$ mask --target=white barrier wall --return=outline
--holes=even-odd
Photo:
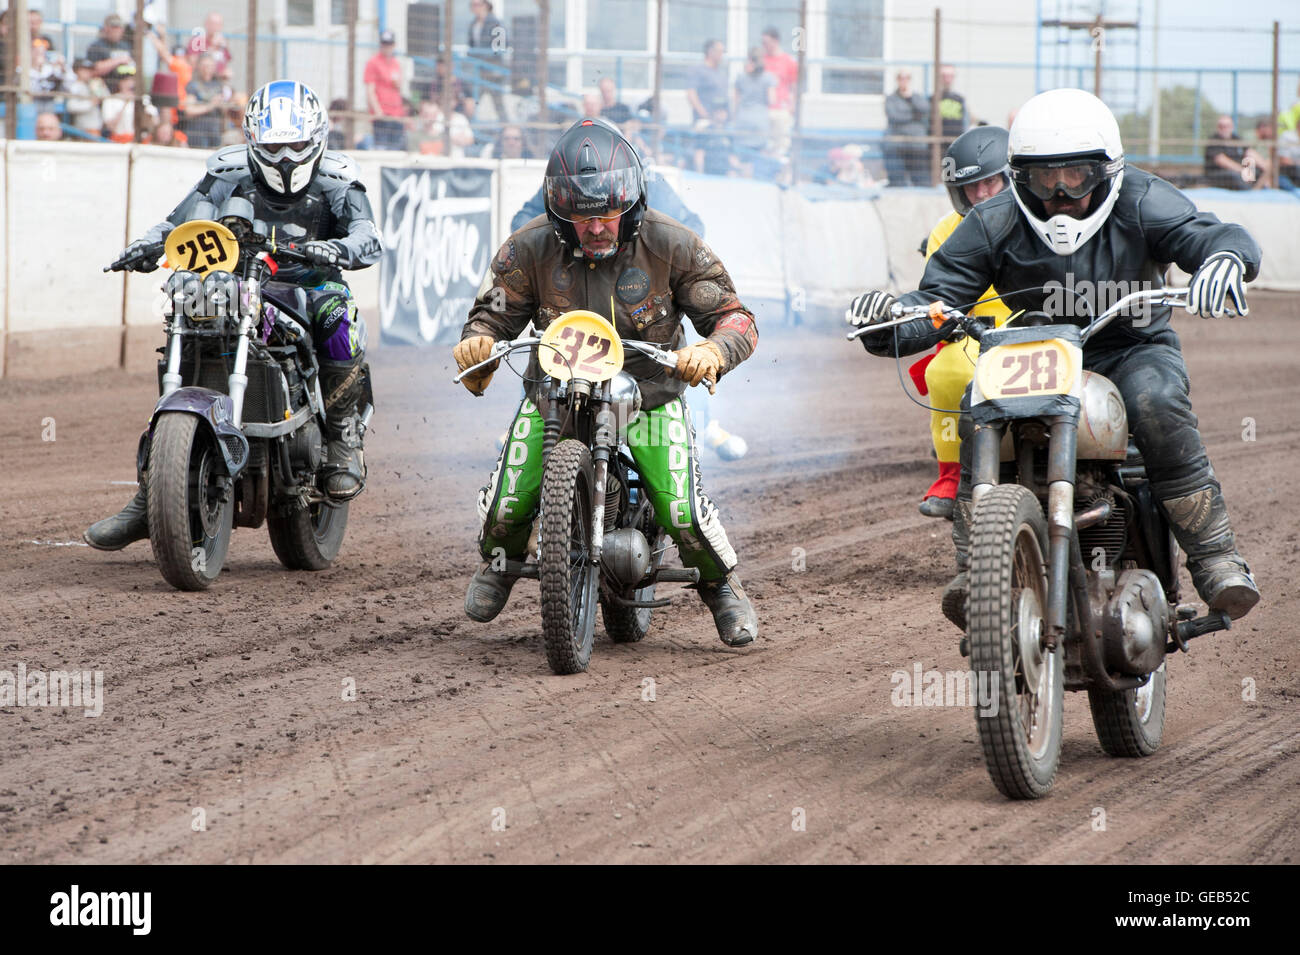
[[[143,369],[161,343],[155,301],[160,275],[132,276],[125,290],[122,276],[101,271],[129,241],[163,218],[202,176],[207,153],[151,147],[23,141],[6,143],[2,154],[5,188],[0,193],[0,217],[6,232],[0,271],[0,367],[6,376],[47,377],[122,364]],[[791,307],[837,311],[857,293],[869,288],[915,289],[924,267],[917,246],[950,207],[944,190],[898,190],[856,201],[808,198],[798,192],[748,180],[707,178],[661,169],[688,205],[706,222],[707,240],[731,272],[742,299],[788,301]],[[1188,193],[1199,207],[1247,227],[1265,250],[1257,288],[1300,290],[1300,231],[1295,226],[1300,202],[1280,194],[1237,196],[1213,189]],[[384,166],[479,166],[493,168],[493,251],[507,236],[511,217],[540,186],[544,161],[450,160],[396,153],[354,153],[378,220],[383,221],[381,170]],[[361,309],[372,325],[371,344],[377,344],[380,268],[374,267],[347,275]]]

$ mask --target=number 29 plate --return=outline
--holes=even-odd
[[[544,332],[538,351],[539,363],[545,373],[561,381],[576,379],[599,383],[612,378],[623,368],[624,350],[618,333],[609,322],[597,313],[585,310],[573,310],[565,313],[550,324]]]
[[[211,271],[233,271],[238,263],[239,245],[233,233],[225,225],[207,220],[193,220],[177,226],[168,234],[165,244],[168,267],[177,270],[186,270],[201,274]]]
[[[1048,340],[1001,345],[980,354],[976,368],[976,393],[972,393],[972,405],[983,401],[1073,393],[1082,371],[1082,351],[1075,345],[1064,341]]]

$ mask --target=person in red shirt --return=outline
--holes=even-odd
[[[395,35],[390,31],[383,31],[380,35],[380,51],[366,63],[363,79],[367,90],[367,98],[370,112],[376,149],[400,151],[405,150],[404,119],[406,113],[400,89],[402,74],[401,65],[395,55]]]
[[[774,152],[782,155],[788,152],[790,143],[789,134],[793,124],[793,112],[798,76],[798,63],[792,56],[782,50],[779,31],[774,27],[769,27],[763,31],[761,38],[764,70],[775,78],[776,82],[771,94],[770,122]]]
[[[765,71],[773,75],[777,81],[773,104],[774,108],[789,112],[793,111],[795,88],[798,76],[798,67],[796,59],[782,50],[778,30],[774,27],[769,27],[762,33],[763,62]]]
[[[223,33],[224,21],[221,13],[213,12],[208,14],[202,31],[195,29],[189,41],[186,52],[193,63],[203,52],[213,56],[217,66],[217,76],[225,80],[230,79],[230,67],[231,55]]]

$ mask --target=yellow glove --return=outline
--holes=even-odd
[[[677,351],[677,364],[672,373],[675,377],[685,381],[692,386],[698,385],[707,378],[712,383],[709,388],[710,394],[714,393],[717,380],[725,360],[720,348],[712,341],[705,340]]]
[[[490,336],[478,335],[460,341],[453,349],[453,357],[461,371],[487,359],[496,341]],[[462,383],[474,396],[482,396],[499,364],[499,360],[463,378]]]

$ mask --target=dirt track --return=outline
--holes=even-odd
[[[615,647],[601,634],[587,675],[550,676],[540,645],[536,584],[521,582],[508,610],[491,626],[469,623],[460,606],[474,562],[474,493],[486,476],[518,389],[503,371],[482,401],[451,385],[447,354],[386,348],[374,354],[379,411],[369,443],[370,487],[354,507],[348,540],[335,569],[315,575],[280,570],[263,529],[236,531],[227,572],[208,594],[174,593],[153,568],[147,541],[113,555],[62,545],[129,497],[136,438],[155,394],[152,376],[112,373],[51,383],[0,383],[0,668],[104,670],[104,715],[29,707],[0,709],[0,860],[28,862],[668,862],[1300,862],[1300,587],[1294,572],[1300,549],[1294,477],[1300,460],[1300,350],[1295,299],[1255,294],[1250,319],[1210,323],[1179,316],[1202,428],[1265,602],[1229,633],[1209,636],[1172,662],[1165,746],[1147,761],[1114,761],[1099,751],[1083,694],[1068,695],[1063,765],[1052,796],[1032,804],[1004,801],[986,777],[969,709],[891,706],[893,671],[962,669],[955,630],[940,617],[937,596],[950,571],[948,525],[919,516],[915,501],[930,479],[925,414],[901,396],[894,367],[831,333],[766,329],[756,358],[722,386],[733,393],[724,423],[749,438],[750,456],[730,466],[705,456],[705,482],[722,510],[762,623],[760,642],[739,651],[722,646],[695,595],[685,592],[642,644]],[[57,441],[41,441],[44,418],[55,418]],[[208,831],[192,831],[193,808],[204,809]],[[356,680],[357,701],[341,700],[346,678]],[[1256,441],[1242,440],[1245,417],[1255,419]],[[1242,702],[1244,679],[1253,679],[1258,699]],[[655,701],[642,701],[644,679],[655,680]],[[794,810],[805,811],[806,832],[791,828]],[[1106,831],[1094,831],[1094,809],[1105,810]],[[801,547],[807,570],[792,570]]]

